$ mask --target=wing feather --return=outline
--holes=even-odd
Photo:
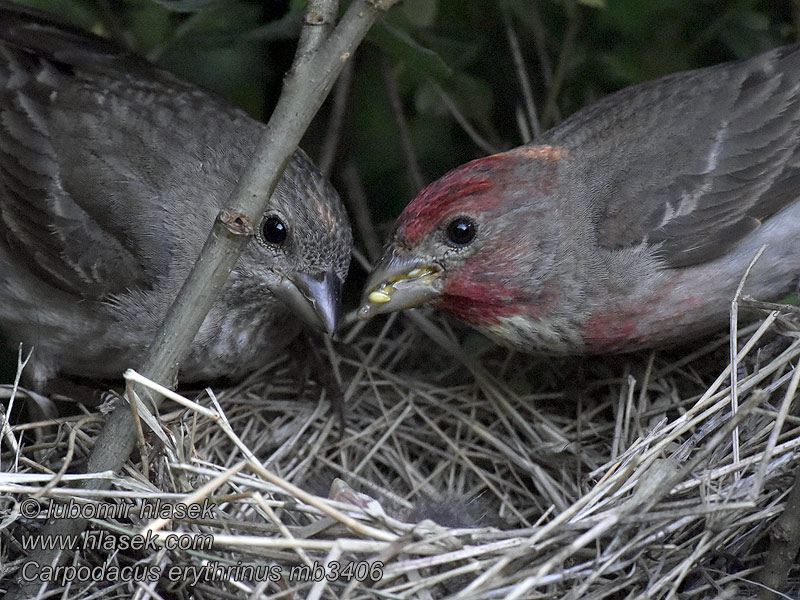
[[[36,55],[30,48],[20,49],[0,38],[0,237],[15,255],[41,277],[52,285],[81,297],[101,298],[140,283],[143,273],[133,254],[114,236],[98,225],[97,220],[83,208],[65,191],[56,153],[52,144],[48,115],[49,107],[63,85],[69,85],[69,81],[55,76],[56,69],[44,56]]]
[[[624,90],[578,113],[550,133],[548,142],[568,147],[575,160],[590,165],[582,176],[591,181],[595,196],[598,242],[601,247],[613,250],[645,244],[657,245],[666,267],[680,267],[708,261],[721,256],[763,222],[800,196],[800,58],[800,46],[794,44],[751,59],[678,74]]]

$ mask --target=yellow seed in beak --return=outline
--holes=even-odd
[[[392,299],[388,293],[381,291],[372,291],[368,296],[368,300],[373,303],[377,304],[381,304],[389,302]]]

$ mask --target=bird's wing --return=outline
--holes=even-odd
[[[227,198],[252,138],[246,132],[255,130],[254,121],[216,97],[182,81],[105,40],[68,27],[59,26],[0,1],[0,242],[47,282],[82,297],[99,298],[160,283],[173,263],[192,261],[191,251],[198,250],[216,213],[216,198]]]
[[[49,284],[84,298],[101,298],[142,284],[145,274],[137,258],[123,239],[104,225],[108,215],[102,216],[84,206],[65,189],[64,173],[52,137],[52,107],[67,84],[72,86],[73,62],[113,60],[113,45],[69,29],[57,28],[36,20],[21,9],[1,5],[0,10],[0,239],[17,260],[23,263]],[[74,146],[81,146],[87,140],[73,139]]]
[[[576,149],[576,156],[585,157],[582,176],[589,184],[596,212],[599,246],[612,249],[657,243],[659,254],[669,267],[693,265],[718,258],[768,218],[800,196],[800,45],[781,48],[748,60],[678,74],[624,90],[579,113],[552,132],[553,141]]]

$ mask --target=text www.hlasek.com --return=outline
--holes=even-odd
[[[94,550],[119,551],[135,550],[156,551],[163,547],[169,550],[207,550],[213,547],[213,534],[157,534],[152,531],[148,531],[143,534],[135,534],[128,536],[118,536],[103,530],[85,532],[81,535],[70,535],[38,536],[28,535],[22,537],[21,542],[24,550],[28,551],[36,549],[55,550]]]
[[[110,562],[100,565],[61,565],[41,564],[33,559],[21,564],[20,573],[22,580],[66,584],[72,582],[107,581],[155,582],[164,577],[173,582],[181,581],[191,583],[239,580],[278,582],[283,579],[296,582],[341,581],[378,582],[383,576],[384,563],[377,561],[311,563],[286,567],[278,565],[246,564],[239,561],[235,564],[206,561],[201,565],[182,565],[174,564],[164,567],[143,562],[123,566]],[[154,554],[162,549],[204,551],[214,547],[214,536],[210,534],[145,530],[141,533],[118,534],[100,528],[75,535],[23,535],[20,543],[27,553],[38,550],[58,550],[104,552],[115,558],[117,551],[141,551]],[[134,505],[107,503],[78,503],[72,498],[66,504],[27,498],[20,503],[19,512],[23,517],[34,520],[41,517],[58,518],[127,518]],[[215,505],[207,500],[191,504],[167,502],[158,499],[142,503],[138,508],[140,518],[184,519],[212,519]]]

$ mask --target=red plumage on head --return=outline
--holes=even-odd
[[[567,157],[567,151],[560,147],[541,145],[524,147],[474,160],[451,171],[422,190],[406,208],[398,219],[395,232],[395,243],[401,248],[412,249],[447,219],[462,215],[475,217],[490,211],[504,211],[502,204],[509,200],[508,189],[519,189],[521,177],[529,177],[524,183],[532,194],[548,194],[557,182],[559,160]],[[439,307],[474,325],[488,325],[496,323],[498,318],[523,312],[526,316],[532,316],[539,311],[546,294],[532,298],[529,290],[523,290],[513,284],[513,278],[502,276],[513,269],[513,256],[526,248],[519,245],[505,246],[501,243],[484,247],[478,254],[472,255],[461,264],[451,264],[438,303]],[[512,199],[519,201],[521,197],[517,193]]]
[[[449,172],[423,189],[407,206],[398,219],[396,231],[400,240],[410,246],[415,245],[440,222],[443,217],[461,212],[473,214],[493,209],[503,200],[502,189],[512,180],[513,171],[520,163],[534,160],[549,164],[550,168],[544,174],[546,179],[555,180],[554,164],[567,155],[563,148],[543,145],[539,146],[527,146],[477,159],[463,165]],[[547,181],[542,181],[540,187],[544,188]]]
[[[446,215],[461,210],[468,212],[477,208],[484,210],[490,208],[500,201],[500,194],[485,194],[494,187],[497,176],[508,168],[503,165],[507,162],[503,153],[474,160],[449,172],[423,189],[406,207],[397,222],[397,233],[404,242],[412,246],[416,244]]]

